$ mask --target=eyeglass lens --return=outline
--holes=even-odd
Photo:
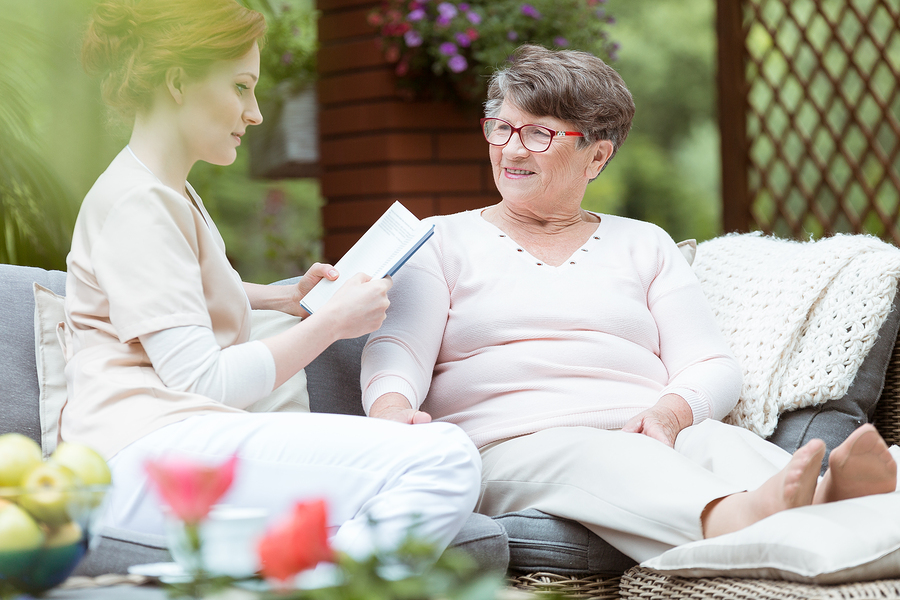
[[[548,149],[552,141],[553,133],[550,129],[535,125],[526,125],[518,130],[521,142],[531,152],[542,152]],[[507,123],[499,119],[489,118],[484,120],[483,130],[486,140],[493,145],[502,146],[508,143],[513,133],[513,128]]]

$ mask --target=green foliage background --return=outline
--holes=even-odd
[[[583,204],[585,208],[654,222],[668,231],[677,240],[693,238],[703,241],[721,233],[719,134],[715,112],[715,3],[711,0],[685,0],[681,2],[654,2],[646,0],[608,0],[607,9],[617,20],[610,32],[612,39],[620,44],[619,57],[613,65],[622,76],[634,97],[636,112],[631,133],[620,151],[600,176],[589,185]]]
[[[99,84],[85,76],[78,61],[81,36],[94,0],[0,0],[0,149],[0,261],[63,269],[77,207],[95,179],[127,142],[127,129],[110,121],[100,102]],[[618,21],[610,30],[611,38],[622,45],[615,65],[635,95],[637,111],[633,130],[621,152],[587,191],[585,208],[650,220],[667,229],[674,238],[710,238],[719,232],[718,134],[714,116],[714,73],[715,45],[713,0],[685,0],[673,4],[646,0],[609,0],[605,7]],[[202,196],[225,239],[231,260],[246,280],[263,283],[298,274],[320,256],[320,195],[317,180],[256,181],[249,178],[246,152],[242,147],[236,164],[226,168],[199,163],[189,177]]]

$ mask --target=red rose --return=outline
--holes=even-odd
[[[283,581],[322,562],[333,561],[334,553],[328,541],[327,530],[327,512],[325,500],[320,499],[308,502],[298,502],[287,518],[275,524],[259,542],[258,551],[262,566],[262,575]]]

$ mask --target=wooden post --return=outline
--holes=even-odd
[[[717,0],[718,75],[717,79],[718,95],[718,115],[721,143],[722,187],[722,220],[724,232],[748,232],[753,221],[750,208],[751,204],[748,187],[748,147],[746,127],[747,104],[747,85],[745,79],[745,35],[743,27],[743,0]]]
[[[370,0],[318,0],[319,22],[318,84],[321,185],[325,201],[323,251],[324,259],[334,263],[346,251],[393,201],[399,200],[420,218],[486,206],[500,201],[492,181],[487,145],[480,132],[477,112],[464,112],[453,104],[405,101],[397,91],[393,66],[385,61],[375,29],[367,23],[367,14],[378,5]]]

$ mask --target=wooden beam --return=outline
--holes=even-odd
[[[718,67],[717,85],[718,91],[718,115],[721,145],[722,187],[722,223],[724,232],[749,231],[752,223],[748,185],[748,149],[746,125],[748,87],[745,78],[745,34],[743,26],[743,0],[717,0],[717,13],[716,20],[718,49],[717,53]]]

